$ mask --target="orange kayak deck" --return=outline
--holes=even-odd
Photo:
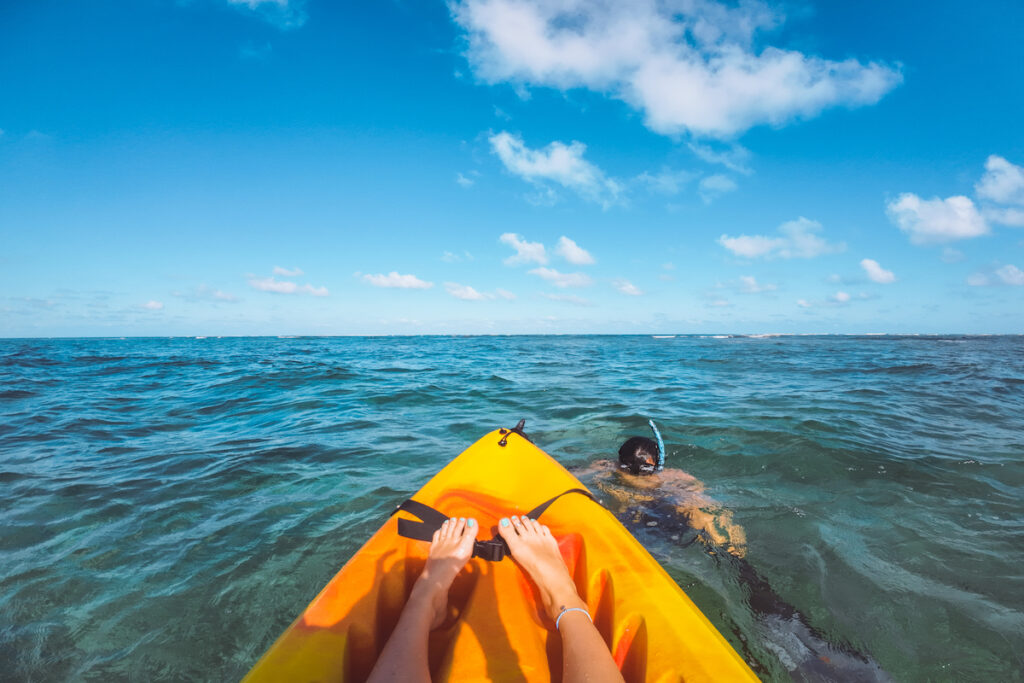
[[[753,672],[672,579],[611,513],[581,494],[560,497],[540,518],[553,532],[576,584],[626,681],[757,681]],[[429,543],[398,537],[396,524],[401,512],[389,518],[268,650],[244,679],[248,683],[267,681],[364,681],[375,663],[426,560]],[[449,616],[430,636],[429,657],[434,681],[561,681],[561,642],[553,624],[544,614],[534,585],[510,558],[495,563],[473,558],[455,581],[449,593]],[[479,540],[491,537],[501,517],[528,512],[539,503],[582,484],[550,456],[516,433],[507,434],[506,446],[498,445],[505,431],[487,434],[446,466],[412,498],[449,516],[475,517],[480,524]]]

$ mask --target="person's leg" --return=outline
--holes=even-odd
[[[430,630],[440,625],[446,613],[449,587],[471,556],[479,527],[474,519],[453,518],[446,521],[434,534],[427,561],[413,588],[394,630],[385,645],[368,679],[368,683],[379,683],[392,681],[429,683],[430,677],[428,662],[428,638]]]
[[[509,545],[513,558],[527,573],[539,589],[545,610],[553,621],[562,615],[558,625],[563,647],[563,682],[570,683],[581,681],[624,681],[606,645],[588,615],[577,610],[563,612],[563,608],[587,608],[580,598],[559,551],[557,543],[547,526],[530,519],[514,516],[500,521],[499,532]]]

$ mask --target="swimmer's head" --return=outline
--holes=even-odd
[[[653,440],[643,437],[631,437],[619,448],[619,468],[634,475],[651,474],[656,471],[659,458],[658,446]]]

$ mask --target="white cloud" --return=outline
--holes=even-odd
[[[903,231],[909,234],[911,242],[917,244],[927,244],[945,242],[976,237],[989,233],[988,225],[971,200],[964,196],[953,196],[945,199],[935,198],[925,201],[913,193],[902,193],[897,199],[890,202],[886,208],[889,218]]]
[[[528,271],[531,275],[536,275],[560,288],[573,287],[581,287],[590,286],[592,282],[591,278],[583,273],[563,273],[553,269],[541,267]]]
[[[985,166],[986,172],[981,179],[975,186],[978,197],[1003,204],[1013,204],[1024,205],[1024,168],[1011,163],[1004,158],[997,155],[990,155],[986,161]]]
[[[553,301],[568,303],[580,306],[590,306],[591,302],[588,300],[579,296],[570,294],[565,294],[543,293],[542,295],[546,298]]]
[[[809,308],[813,305],[804,299],[798,299],[796,303],[799,307],[804,308]]]
[[[599,203],[606,209],[617,202],[623,189],[619,183],[607,177],[598,167],[583,159],[587,145],[577,141],[566,144],[556,141],[541,149],[528,149],[521,137],[503,131],[488,138],[492,148],[509,171],[534,184],[553,182],[576,192],[585,199]]]
[[[302,275],[305,273],[299,268],[289,269],[278,266],[275,266],[272,271],[274,275],[277,275],[285,277],[297,277]]]
[[[768,283],[757,283],[755,276],[739,276],[740,287],[743,292],[752,294],[761,293],[769,291],[773,291],[777,289],[777,285]]]
[[[893,272],[882,268],[878,262],[872,259],[865,259],[861,260],[860,264],[869,278],[876,283],[887,284],[894,282],[896,278]]]
[[[643,291],[638,288],[627,280],[619,278],[613,281],[613,286],[621,293],[632,296],[638,296],[643,295]]]
[[[704,203],[709,204],[715,199],[726,193],[737,190],[737,186],[736,182],[727,176],[719,174],[704,177],[699,184],[699,193]]]
[[[535,262],[541,264],[546,264],[548,260],[545,249],[542,243],[536,242],[528,242],[519,235],[514,233],[505,233],[500,236],[499,241],[511,247],[516,250],[516,254],[505,259],[504,263],[508,265],[515,265],[525,263]]]
[[[982,214],[985,219],[991,222],[1016,227],[1024,227],[1024,210],[1013,208],[1000,208],[988,207],[983,210]]]
[[[713,145],[690,142],[688,146],[692,152],[707,163],[722,165],[731,170],[744,175],[749,175],[754,171],[749,167],[750,151],[738,144],[732,144],[723,148],[717,148]]]
[[[248,281],[249,285],[255,289],[262,291],[284,294],[308,294],[321,297],[329,295],[327,287],[315,287],[310,284],[300,285],[293,282],[283,281],[276,280],[274,277],[259,278],[254,276],[250,276]]]
[[[729,301],[721,298],[717,298],[708,302],[707,306],[716,307],[728,307],[732,305]]]
[[[509,82],[521,87],[542,86],[566,90],[582,87],[620,99],[644,113],[646,125],[656,132],[672,136],[686,131],[698,136],[729,138],[761,124],[780,125],[799,117],[811,117],[832,106],[860,106],[874,103],[903,80],[898,69],[876,62],[862,63],[854,59],[834,61],[770,46],[760,49],[756,34],[779,25],[783,19],[765,4],[752,0],[731,7],[711,0],[607,2],[583,0],[455,0],[449,5],[454,19],[468,34],[467,58],[479,78],[488,83]]]
[[[427,289],[433,287],[433,283],[422,280],[411,274],[404,275],[392,270],[389,274],[368,274],[362,275],[362,280],[376,287],[389,288],[420,289]]]
[[[471,286],[458,284],[453,282],[446,282],[445,287],[447,292],[454,297],[459,299],[471,301],[479,301],[493,299],[493,295],[481,293]]]
[[[688,171],[663,168],[660,172],[653,174],[645,172],[636,177],[637,181],[647,186],[649,191],[667,195],[674,195],[679,193],[683,187],[695,177],[695,173]]]
[[[154,311],[158,310],[162,310],[164,308],[164,304],[162,302],[151,300],[144,304],[143,303],[143,308]]]
[[[556,249],[556,253],[563,257],[568,262],[575,265],[587,265],[595,263],[594,259],[588,251],[580,247],[572,240],[565,236],[561,236]]]
[[[850,295],[846,292],[842,291],[838,291],[831,299],[837,303],[847,303],[851,299]]]
[[[1024,271],[1013,265],[1006,265],[996,270],[996,274],[1004,284],[1016,286],[1024,286]]]
[[[461,187],[468,188],[474,185],[475,181],[472,179],[465,176],[460,172],[456,174],[456,181]]]
[[[445,282],[445,290],[451,295],[456,298],[469,301],[478,301],[493,300],[497,298],[508,300],[513,300],[517,297],[513,293],[503,289],[496,289],[494,293],[486,292],[481,292],[470,286],[452,282]]]
[[[823,229],[819,222],[800,217],[796,220],[783,223],[778,230],[782,236],[778,237],[740,235],[739,237],[720,236],[718,243],[738,256],[746,258],[812,258],[825,254],[839,252],[845,250],[845,244],[841,243],[836,244],[830,243],[815,234]]]
[[[977,272],[971,275],[967,279],[967,284],[973,286],[1007,285],[1014,286],[1024,286],[1024,271],[1013,265],[1008,264],[992,270],[988,270],[988,272]]]

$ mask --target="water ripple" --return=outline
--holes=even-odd
[[[5,677],[17,680],[123,679],[237,679],[402,499],[484,432],[526,416],[531,436],[569,467],[612,455],[626,435],[647,433],[646,418],[656,418],[669,446],[669,464],[696,474],[748,531],[750,564],[827,638],[867,652],[897,680],[1024,680],[1024,574],[1024,339],[1017,337],[678,337],[669,340],[640,337],[480,337],[0,341],[0,479],[7,503],[0,511],[0,655]],[[774,632],[752,616],[746,589],[723,564],[682,541],[665,527],[638,528],[638,537],[766,680],[788,680]]]

